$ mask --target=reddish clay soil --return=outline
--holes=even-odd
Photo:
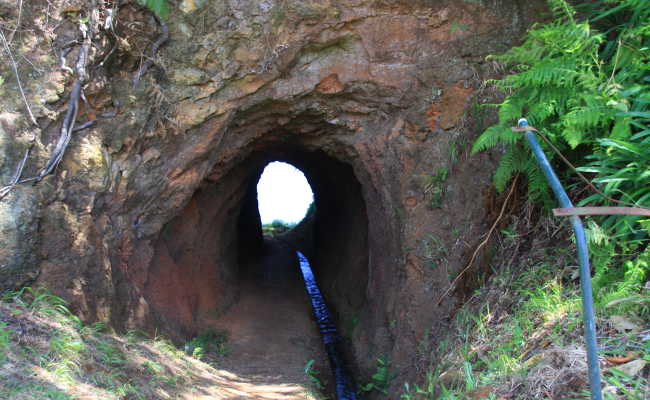
[[[310,302],[298,273],[298,267],[290,251],[275,243],[269,243],[266,257],[251,271],[243,282],[240,300],[225,314],[211,323],[215,328],[227,330],[229,334],[228,348],[231,352],[219,362],[219,369],[232,375],[225,386],[217,389],[217,399],[266,399],[301,400],[309,398],[308,392],[314,388],[304,370],[306,362],[313,359],[322,379],[327,382],[329,373],[327,360],[316,324],[312,319]]]

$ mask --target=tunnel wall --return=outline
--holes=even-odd
[[[173,220],[164,226],[159,237],[153,245],[153,255],[146,280],[141,288],[144,298],[158,316],[165,321],[167,333],[174,338],[189,337],[200,331],[204,320],[220,315],[237,299],[239,289],[238,285],[239,249],[244,240],[248,241],[246,254],[260,253],[261,229],[257,210],[257,222],[239,228],[240,209],[252,210],[242,206],[253,202],[246,194],[250,185],[246,175],[234,172],[218,184],[206,182],[197,189],[190,201]]]

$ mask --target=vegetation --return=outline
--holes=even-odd
[[[271,221],[271,223],[262,225],[263,236],[275,236],[287,232],[293,228],[298,224],[294,223],[288,223],[278,219]]]
[[[401,398],[409,400],[434,399],[450,400],[511,398],[516,399],[588,399],[586,373],[586,355],[583,344],[580,286],[576,267],[572,265],[575,252],[568,235],[559,237],[543,233],[557,229],[552,220],[546,220],[531,234],[540,242],[522,255],[515,243],[506,237],[501,242],[499,253],[504,256],[493,268],[498,271],[487,285],[476,291],[456,315],[447,334],[437,337],[435,345],[431,346],[429,366],[422,383],[405,383]],[[650,313],[650,287],[638,295],[645,301],[633,310],[621,310],[615,302],[599,303],[597,324],[600,343],[606,399],[622,399],[639,400],[648,398],[650,387],[644,366],[650,363],[650,331],[646,330]],[[509,227],[510,234],[519,234],[518,240],[527,239],[513,227]],[[512,220],[522,223],[513,216]]]
[[[306,362],[304,369],[305,374],[307,375],[312,385],[312,389],[308,392],[308,398],[311,400],[329,400],[329,397],[325,396],[323,393],[326,389],[319,372],[314,366],[315,362],[312,358]]]
[[[262,227],[263,235],[266,236],[271,236],[271,237],[283,234],[291,230],[300,224],[309,219],[314,217],[316,210],[315,204],[313,201],[309,206],[302,220],[298,223],[292,222],[286,222],[280,219],[274,219],[271,223],[263,224]]]
[[[544,178],[521,139],[521,133],[510,129],[522,115],[547,139],[545,151],[558,166],[567,187],[572,187],[579,205],[624,205],[650,208],[650,29],[650,8],[644,0],[613,0],[590,2],[576,8],[563,0],[549,0],[555,17],[554,21],[534,27],[522,45],[494,58],[511,68],[511,74],[495,83],[508,94],[498,106],[499,122],[485,131],[474,144],[474,152],[500,145],[504,153],[494,177],[496,187],[502,191],[514,173],[524,173],[528,179],[528,191],[531,199],[549,206],[554,204]],[[632,216],[609,216],[587,220],[589,244],[595,272],[594,281],[595,297],[601,307],[614,301],[618,309],[638,310],[645,305],[639,303],[638,296],[648,276],[650,257],[649,220]],[[573,170],[558,162],[554,148],[591,179],[601,193],[586,195]]]
[[[503,191],[516,173],[526,176],[529,199],[547,209],[556,203],[520,132],[510,130],[524,116],[544,140],[544,149],[579,205],[609,205],[650,207],[650,8],[644,0],[601,0],[574,7],[564,0],[549,0],[554,18],[549,22],[534,26],[521,45],[493,58],[511,71],[505,78],[492,82],[506,94],[502,103],[493,105],[498,108],[499,123],[486,129],[473,145],[473,152],[495,147],[504,152],[493,180],[498,190]],[[509,215],[510,225],[502,229],[497,250],[499,257],[490,268],[494,274],[485,286],[477,290],[457,313],[447,336],[433,346],[421,346],[429,363],[422,383],[405,383],[401,399],[588,399],[580,288],[575,260],[575,249],[566,230],[559,229],[565,221]],[[605,399],[650,399],[649,371],[650,359],[650,289],[648,285],[650,257],[650,220],[634,217],[611,216],[586,219],[592,264],[598,332]],[[569,163],[598,189],[589,194]],[[532,237],[536,244],[521,252]],[[561,231],[564,238],[548,234]]]
[[[214,356],[220,356],[227,355],[230,351],[227,345],[228,336],[226,331],[209,330],[195,337],[190,341],[185,344],[184,348],[187,354],[201,361],[206,355],[211,354]]]
[[[430,194],[431,199],[429,205],[431,209],[435,209],[440,208],[444,195],[444,189],[445,191],[444,183],[448,176],[448,169],[444,168],[440,168],[434,173],[425,177],[424,190],[425,194]]]
[[[212,381],[211,385],[218,386],[219,378],[211,365],[196,359],[209,360],[212,364],[226,351],[224,334],[219,332],[207,332],[191,340],[193,358],[187,356],[167,339],[160,337],[148,338],[143,332],[131,331],[123,337],[107,331],[105,323],[84,325],[79,318],[69,312],[66,302],[43,288],[25,288],[20,290],[3,294],[0,303],[0,398],[23,399],[70,399],[79,398],[130,399],[174,398],[191,392],[193,387]]]
[[[388,388],[392,379],[397,375],[390,370],[390,362],[383,358],[377,358],[377,366],[375,371],[371,377],[371,381],[361,386],[359,391],[362,393],[377,392],[384,394],[388,394]]]
[[[169,14],[169,8],[166,0],[137,0],[140,4],[147,7],[159,17],[163,19],[167,18]]]

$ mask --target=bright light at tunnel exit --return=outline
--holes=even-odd
[[[313,194],[311,188],[304,175],[301,171],[289,164],[281,162],[272,162],[265,167],[257,186],[259,210],[262,224],[267,224],[277,220],[281,220],[288,223],[297,223],[303,219],[309,206],[313,201]]]

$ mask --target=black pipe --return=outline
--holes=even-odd
[[[295,251],[300,261],[300,266],[307,291],[310,297],[314,314],[329,358],[330,364],[335,380],[337,400],[356,400],[357,398],[354,381],[346,366],[341,347],[341,339],[333,322],[322,295],[317,285],[315,278],[308,260],[300,251]]]

